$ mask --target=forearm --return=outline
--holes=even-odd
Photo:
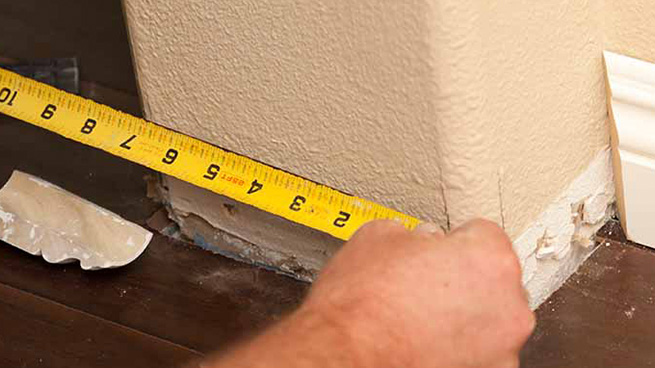
[[[521,282],[521,268],[508,237],[498,226],[478,219],[446,235],[436,232],[415,231],[411,233],[395,222],[374,222],[363,227],[344,246],[324,269],[300,309],[253,340],[220,357],[214,362],[204,362],[202,368],[393,368],[518,367],[518,353],[534,327],[534,317],[529,307]]]
[[[254,368],[283,367],[287,368],[302,367],[334,368],[361,367],[379,367],[376,363],[376,354],[363,344],[359,344],[353,330],[344,324],[353,321],[344,321],[340,318],[318,309],[305,306],[254,340],[241,346],[208,366],[212,368]]]

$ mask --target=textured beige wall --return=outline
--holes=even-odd
[[[588,164],[598,151],[608,143],[601,54],[602,46],[602,10],[600,1],[500,1],[468,0],[464,1],[438,1],[433,21],[440,26],[433,39],[436,67],[437,84],[440,88],[438,118],[439,130],[449,132],[442,137],[445,148],[442,162],[450,218],[457,224],[475,215],[484,215],[503,223],[514,238],[531,223]]]
[[[606,23],[605,30],[606,36],[605,40],[606,48],[611,51],[624,54],[633,57],[655,62],[655,3],[651,0],[606,0]]]
[[[426,20],[430,11],[424,1],[335,0],[325,1],[171,1],[127,0],[125,4],[141,91],[148,118],[224,147],[339,189],[377,201],[420,217],[444,223],[444,206],[441,200],[439,140],[444,133],[438,131],[435,93],[433,39]]]
[[[463,0],[362,1],[336,0],[320,2],[282,0],[233,2],[125,0],[140,86],[148,118],[328,185],[377,201],[427,220],[456,224],[474,216],[485,216],[504,224],[513,237],[519,236],[608,143],[601,53],[606,5],[600,0],[507,1]]]

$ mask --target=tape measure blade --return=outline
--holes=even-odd
[[[346,240],[364,223],[379,218],[397,219],[411,229],[421,221],[414,218],[363,199],[344,194],[333,189],[225,150],[194,138],[86,99],[56,89],[0,68],[0,112],[18,119],[54,132],[65,137],[102,150],[188,182],[337,237]]]

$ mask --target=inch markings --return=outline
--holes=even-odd
[[[142,119],[137,118],[84,98],[64,92],[0,68],[0,112],[59,134],[72,140],[104,150],[118,156],[277,215],[346,240],[363,224],[375,219],[396,219],[412,230],[421,221],[417,219],[367,200],[342,193],[330,188],[225,150]]]

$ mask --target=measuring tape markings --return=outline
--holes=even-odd
[[[419,223],[417,219],[367,200],[344,194],[333,189],[225,150],[202,141],[72,94],[67,93],[0,68],[0,112],[59,134],[65,137],[105,151],[255,207],[346,240],[363,224],[374,219],[396,219],[411,229]]]

